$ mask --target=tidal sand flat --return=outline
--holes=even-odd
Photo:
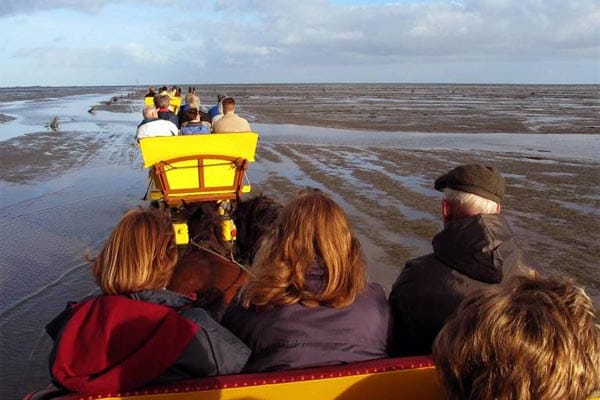
[[[600,85],[496,85],[384,84],[305,84],[301,85],[241,85],[198,86],[202,102],[214,101],[217,93],[225,93],[237,99],[243,112],[247,112],[259,122],[266,123],[306,125],[374,131],[409,132],[496,133],[600,133]]]
[[[407,260],[431,251],[430,239],[442,226],[439,216],[439,193],[432,188],[434,178],[458,164],[476,162],[499,166],[508,180],[504,210],[521,244],[546,270],[573,277],[600,301],[600,280],[597,267],[600,251],[600,145],[597,86],[474,86],[424,85],[294,85],[198,86],[203,104],[208,105],[219,91],[237,97],[240,113],[251,118],[254,129],[261,134],[256,159],[248,172],[255,194],[264,193],[286,201],[297,189],[314,185],[332,194],[348,213],[365,251],[371,279],[389,288]],[[1,398],[17,398],[48,383],[47,359],[51,343],[43,328],[71,300],[78,300],[96,291],[84,254],[87,250],[94,255],[124,211],[141,204],[148,180],[133,135],[141,117],[142,99],[127,94],[144,88],[64,89],[69,95],[53,96],[61,89],[37,90],[29,97],[20,92],[16,99],[0,103],[0,113],[16,118],[0,125],[0,132],[8,135],[0,144],[0,261],[1,265],[0,322]],[[56,115],[62,121],[59,131],[53,132],[43,126]],[[524,109],[514,117],[511,113],[522,104]],[[95,114],[87,113],[95,105]]]

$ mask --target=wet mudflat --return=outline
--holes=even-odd
[[[597,266],[600,255],[600,192],[599,163],[594,161],[569,160],[509,153],[479,152],[466,153],[449,150],[421,150],[394,148],[341,146],[322,148],[311,145],[266,144],[259,149],[256,169],[269,165],[268,176],[254,189],[268,193],[277,193],[284,199],[303,185],[317,186],[334,195],[350,215],[356,231],[361,238],[369,260],[371,278],[382,283],[389,288],[407,259],[430,252],[430,239],[442,228],[439,213],[440,194],[433,189],[433,181],[441,173],[461,163],[484,163],[497,166],[505,173],[508,188],[504,204],[504,211],[522,245],[547,271],[572,276],[597,296],[600,292],[600,281]],[[284,174],[274,171],[289,171]]]
[[[304,85],[243,85],[199,86],[202,97],[214,101],[217,91],[237,98],[243,110],[256,117],[257,121],[266,123],[293,124],[380,131],[411,132],[512,133],[598,133],[600,129],[600,85],[485,85],[363,84],[359,85],[337,84],[308,84]]]
[[[597,270],[600,253],[600,134],[587,126],[599,126],[597,110],[596,87],[561,87],[544,95],[550,99],[560,96],[561,107],[539,103],[519,117],[525,128],[517,131],[513,122],[498,126],[488,113],[502,113],[526,100],[517,96],[538,97],[545,92],[538,87],[500,87],[508,100],[492,105],[474,95],[460,101],[480,102],[479,108],[486,110],[477,123],[480,128],[442,129],[426,135],[427,118],[412,118],[422,125],[411,131],[408,114],[421,112],[424,102],[405,103],[407,113],[386,118],[385,104],[400,91],[409,95],[428,90],[432,96],[429,110],[446,105],[441,94],[451,87],[382,87],[389,97],[363,99],[364,87],[349,88],[343,85],[328,95],[330,85],[325,86],[325,94],[314,85],[296,87],[268,86],[226,87],[227,94],[240,96],[240,112],[252,117],[254,129],[261,133],[256,162],[248,170],[254,194],[265,193],[285,201],[300,187],[316,186],[331,194],[346,210],[365,251],[371,279],[389,288],[407,259],[430,252],[430,238],[442,228],[439,216],[439,193],[432,189],[433,179],[459,163],[479,162],[499,167],[508,179],[504,210],[522,246],[547,270],[575,278],[600,301],[600,275]],[[96,290],[83,256],[86,251],[96,252],[124,211],[141,203],[147,180],[133,136],[143,101],[125,96],[114,104],[101,103],[127,91],[79,92],[56,100],[40,95],[34,100],[20,99],[0,105],[0,113],[17,118],[0,125],[0,133],[7,132],[7,138],[0,143],[0,268],[0,345],[1,398],[15,398],[48,382],[47,363],[50,341],[44,331],[45,324],[64,307],[67,300],[79,300]],[[363,110],[368,101],[376,123],[361,131],[359,114],[331,122],[332,108],[343,110],[353,101],[352,110]],[[539,121],[540,115],[556,115],[542,131],[559,130],[558,134],[523,135],[539,125],[526,125],[523,121]],[[43,124],[56,114],[63,121],[57,133],[44,128]],[[201,100],[206,104],[214,92],[224,88],[200,87]],[[390,118],[409,133],[391,132]],[[98,107],[95,115],[86,112],[92,104]],[[323,109],[318,111],[318,99],[324,96]],[[467,113],[466,125],[478,113]],[[293,122],[318,126],[312,127],[289,124]],[[280,114],[292,117],[284,121]]]

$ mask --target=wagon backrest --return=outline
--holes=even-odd
[[[140,147],[145,167],[152,168],[154,173],[159,180],[165,201],[170,205],[174,205],[184,202],[191,203],[211,200],[234,199],[240,196],[241,192],[248,192],[251,188],[244,182],[245,174],[249,162],[253,162],[258,138],[258,134],[253,132],[242,133],[153,137],[140,139]]]
[[[177,114],[181,105],[181,97],[170,97],[169,109],[176,114]],[[154,97],[149,96],[144,98],[144,104],[147,106],[153,106],[154,104]]]

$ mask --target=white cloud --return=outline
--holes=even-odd
[[[393,3],[366,7],[356,6],[351,7],[333,6],[322,0],[295,2],[246,0],[233,2],[219,2],[216,8],[228,18],[229,39],[236,42],[239,48],[267,48],[279,50],[254,54],[268,62],[296,62],[338,64],[343,65],[348,62],[399,61],[414,57],[435,59],[442,57],[467,57],[483,59],[494,57],[529,58],[533,56],[550,58],[571,57],[575,48],[589,58],[598,56],[600,31],[600,3],[593,0],[557,1],[523,0],[469,0],[462,3]],[[216,44],[216,49],[234,58],[229,45]],[[236,22],[235,14],[250,13],[242,22]],[[247,53],[240,52],[240,59],[247,57]],[[274,60],[274,54],[281,59]]]
[[[600,2],[596,0],[481,0],[446,1],[401,0],[362,5],[344,5],[343,1],[313,0],[218,0],[198,2],[191,0],[168,1],[162,0],[0,0],[0,29],[19,38],[5,46],[4,55],[18,55],[21,66],[29,56],[31,63],[49,68],[100,68],[110,71],[122,81],[143,71],[146,75],[176,72],[185,82],[199,76],[222,80],[305,81],[371,81],[422,75],[421,82],[439,78],[454,68],[481,74],[481,80],[494,81],[496,77],[522,73],[522,77],[536,77],[545,65],[569,65],[570,70],[577,69],[581,76],[600,78],[588,68],[600,61]],[[457,71],[446,75],[463,78],[468,74]],[[568,74],[559,71],[554,75],[561,79]],[[4,69],[8,70],[11,64],[9,59]],[[15,70],[14,76],[20,78],[20,72]]]
[[[17,51],[12,54],[15,59],[35,60],[35,66],[42,68],[73,68],[77,69],[86,68],[102,68],[107,69],[134,68],[168,65],[171,61],[167,55],[155,49],[150,49],[139,43],[130,42],[121,46],[112,46],[89,48],[81,48],[61,46],[48,46],[37,48]],[[36,57],[31,58],[32,54]]]
[[[79,11],[87,13],[96,13],[110,5],[122,5],[127,3],[136,4],[141,7],[156,5],[174,5],[172,0],[76,0],[2,0],[0,3],[0,16],[6,15],[29,14],[41,11],[45,11],[59,9],[63,9]],[[192,0],[177,0],[182,6],[183,2],[187,3]]]
[[[120,53],[130,58],[137,63],[141,65],[155,64],[158,65],[166,65],[171,61],[166,53],[155,49],[151,49],[144,45],[139,43],[131,42],[116,51],[116,53]]]
[[[118,0],[3,0],[0,4],[0,15],[11,15],[56,9],[72,9],[87,12],[96,12],[107,4],[114,3],[118,3]]]

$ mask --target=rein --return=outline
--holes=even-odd
[[[254,276],[254,274],[248,268],[244,266],[240,263],[236,261],[231,253],[231,258],[228,258],[210,249],[203,246],[196,242],[192,239],[190,239],[189,242],[191,244],[195,247],[201,250],[205,251],[221,258],[224,260],[229,261],[233,263],[239,267],[241,269],[247,272],[249,275]]]

